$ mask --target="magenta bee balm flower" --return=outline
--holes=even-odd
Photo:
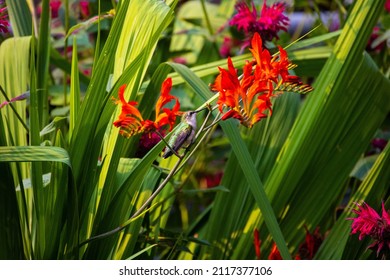
[[[9,26],[10,26],[9,22],[7,18],[7,7],[3,7],[1,6],[5,3],[2,1],[0,1],[0,33],[8,33],[9,31]]]
[[[376,249],[377,255],[378,257],[381,252],[382,254],[382,258],[386,258],[386,257],[390,251],[390,215],[384,207],[384,203],[382,203],[382,217],[373,209],[367,203],[363,202],[362,204],[355,204],[358,206],[358,210],[353,210],[353,212],[359,216],[352,218],[347,218],[354,221],[351,226],[352,229],[351,234],[359,233],[359,240],[361,240],[366,236],[370,236],[374,242],[367,247],[374,250]]]
[[[283,14],[285,10],[285,3],[281,2],[277,2],[268,7],[265,0],[262,9],[259,14],[256,9],[255,5],[252,0],[252,11],[250,8],[245,2],[238,2],[236,5],[237,14],[230,20],[229,24],[232,26],[236,26],[239,31],[243,31],[246,35],[250,37],[256,32],[260,34],[263,40],[270,41],[274,38],[278,38],[277,33],[281,30],[287,31],[287,27],[289,23],[289,19]]]

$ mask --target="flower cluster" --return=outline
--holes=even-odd
[[[219,98],[217,102],[221,113],[226,106],[229,110],[222,116],[223,121],[229,118],[235,118],[239,120],[241,124],[249,128],[259,121],[267,116],[266,111],[272,114],[272,106],[271,97],[283,91],[293,91],[301,93],[306,93],[313,89],[309,86],[301,83],[299,77],[290,75],[288,70],[295,67],[288,58],[286,51],[279,46],[279,55],[272,56],[268,50],[263,47],[262,40],[259,34],[255,33],[251,41],[252,48],[250,50],[253,56],[253,61],[247,61],[243,68],[243,72],[242,77],[239,77],[230,57],[227,58],[228,70],[219,67],[220,72],[212,86],[212,90],[219,92]]]
[[[119,100],[115,99],[115,103],[121,105],[121,112],[117,120],[112,124],[115,126],[120,128],[120,134],[127,138],[139,133],[150,133],[154,131],[160,131],[168,125],[171,131],[176,120],[176,117],[183,113],[179,111],[180,107],[180,104],[177,98],[169,94],[172,87],[172,82],[171,78],[168,78],[162,83],[161,94],[155,106],[155,120],[144,120],[140,112],[136,106],[137,102],[133,101],[125,102],[124,95],[126,85],[121,86],[119,90]],[[172,109],[166,108],[162,108],[167,104],[173,100],[175,100],[175,104]]]
[[[289,19],[283,14],[285,10],[285,3],[281,2],[277,2],[268,7],[265,0],[263,4],[262,9],[259,14],[255,5],[252,0],[252,12],[246,2],[238,2],[235,7],[238,13],[230,20],[229,24],[232,26],[236,26],[238,30],[243,31],[245,34],[250,36],[257,32],[260,34],[263,40],[271,41],[274,38],[278,38],[277,33],[281,30],[287,31],[287,27],[289,23]]]
[[[251,7],[244,1],[240,1],[235,6],[237,13],[229,20],[229,25],[234,27],[243,34],[244,40],[228,37],[230,36],[225,37],[220,49],[220,53],[223,58],[229,56],[233,48],[239,47],[241,52],[250,45],[250,38],[252,38],[255,33],[259,33],[263,41],[271,41],[275,38],[278,39],[278,33],[281,31],[287,31],[287,27],[289,23],[288,17],[284,15],[285,7],[285,3],[281,2],[276,2],[270,6],[264,1],[261,11],[258,11],[253,1],[251,1]]]
[[[347,218],[354,221],[351,226],[352,229],[351,234],[359,233],[359,240],[361,240],[366,236],[370,236],[374,242],[367,247],[370,249],[376,250],[377,256],[382,252],[382,257],[385,258],[390,251],[390,214],[386,210],[382,202],[382,217],[373,209],[366,203],[364,202],[361,204],[356,203],[358,210],[352,210],[358,216],[354,218]]]
[[[0,29],[0,33],[8,33],[9,31],[9,29],[8,29],[10,25],[8,20],[7,19],[7,7],[1,7],[3,5],[3,1],[0,1]]]

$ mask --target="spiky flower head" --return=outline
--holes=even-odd
[[[390,214],[386,210],[382,201],[382,217],[373,209],[367,203],[363,202],[362,204],[356,203],[358,209],[353,211],[358,217],[347,219],[353,221],[351,228],[352,229],[351,234],[355,234],[359,233],[359,240],[361,240],[366,236],[370,236],[374,242],[367,247],[376,251],[378,257],[382,253],[382,258],[386,258],[389,256],[390,248]]]

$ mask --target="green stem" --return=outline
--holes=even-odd
[[[18,119],[26,130],[26,132],[29,132],[29,128],[28,127],[16,110],[13,105],[10,101],[10,100],[6,94],[6,93],[0,84],[0,90],[4,97],[7,101],[9,106],[10,106],[13,111]]]
[[[65,8],[65,27],[65,34],[68,34],[69,28],[69,7],[68,0],[65,0],[65,4],[64,2]],[[63,76],[64,82],[63,86],[64,100],[64,106],[67,106],[67,83],[65,82],[67,79],[67,74],[65,70]],[[67,62],[68,60],[67,54],[68,44],[68,37],[65,37],[64,48],[64,58]]]
[[[163,135],[157,130],[153,131],[156,132],[156,133],[165,144],[167,148],[169,148],[173,154],[174,153],[178,158],[182,158],[184,156],[180,156],[169,144],[165,139]]]
[[[207,28],[209,32],[209,33],[211,37],[214,33],[211,23],[211,22],[208,15],[205,4],[205,1],[203,0],[201,0],[202,11],[203,11],[206,23]]]
[[[122,230],[133,221],[148,211],[144,211],[149,205],[152,201],[163,189],[171,178],[175,175],[178,168],[182,160],[180,157],[179,159],[168,175],[164,180],[154,192],[143,204],[130,218],[130,219],[120,226],[112,230],[92,237],[80,243],[79,247],[83,247],[82,246],[93,241],[107,237],[119,232]]]

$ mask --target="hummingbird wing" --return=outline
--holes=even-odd
[[[180,133],[179,134],[176,138],[174,142],[175,143],[169,143],[171,148],[176,152],[181,148],[191,134],[193,129],[192,128],[189,124],[188,126],[188,129],[186,129]],[[166,147],[163,155],[161,156],[165,159],[172,155],[173,154],[172,150],[168,147]]]

